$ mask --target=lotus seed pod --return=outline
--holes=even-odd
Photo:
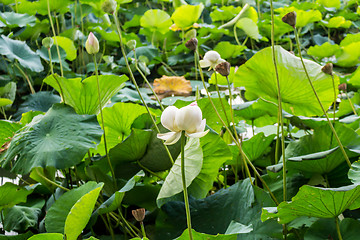
[[[225,62],[218,64],[215,68],[215,70],[223,76],[226,77],[230,74],[230,63],[226,62]]]
[[[332,76],[333,74],[333,65],[332,63],[328,63],[324,66],[323,66],[321,70],[326,74],[328,74]]]
[[[145,209],[143,208],[139,208],[141,209],[132,210],[132,214],[136,220],[136,221],[141,222],[144,220],[145,216]]]
[[[98,40],[92,32],[91,31],[86,42],[85,46],[86,50],[88,53],[89,54],[95,54],[99,52],[99,44]]]
[[[112,14],[115,12],[117,6],[117,2],[114,0],[106,0],[102,5],[101,7],[103,11],[107,13]]]
[[[42,40],[42,45],[47,48],[50,49],[52,46],[54,42],[53,38],[47,37]]]
[[[347,90],[347,84],[345,83],[343,83],[339,85],[338,88],[340,90],[346,92]]]
[[[185,45],[188,49],[193,50],[195,50],[196,49],[198,44],[198,40],[196,38],[192,38],[186,42]]]
[[[282,19],[283,22],[288,24],[294,28],[295,28],[296,22],[296,12],[292,11],[294,12],[290,12],[285,15]]]

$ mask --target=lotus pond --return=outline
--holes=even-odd
[[[305,239],[309,240],[332,239],[359,239],[360,233],[360,98],[360,6],[358,0],[314,0],[310,1],[268,0],[29,0],[0,0],[0,222],[0,240],[78,240],[137,239],[166,240]]]

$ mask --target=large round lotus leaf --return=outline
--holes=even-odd
[[[3,12],[5,13],[0,13],[0,19],[5,21],[3,22],[6,23],[8,27],[12,28],[17,27],[22,27],[29,26],[33,27],[35,24],[36,18],[35,16],[31,16],[27,14],[20,14],[13,12]]]
[[[292,114],[305,116],[324,115],[317,101],[316,98],[307,78],[300,59],[279,46],[275,46],[275,50],[280,83],[282,103],[283,110]],[[277,85],[274,65],[272,59],[272,49],[269,47],[258,52],[248,61],[240,67],[236,73],[234,81],[235,86],[244,86],[246,89],[246,98],[249,100],[254,100],[260,97],[272,102],[277,103]],[[304,59],[304,61],[311,80],[324,107],[326,110],[333,103],[333,92],[331,76],[326,74],[321,71],[322,66],[312,61]],[[340,84],[337,76],[335,79],[335,85]]]
[[[204,8],[204,6],[201,2],[201,4],[195,6],[193,5],[183,5],[175,9],[174,13],[172,14],[171,19],[173,20],[177,27],[184,29],[191,26],[193,24],[199,19]]]
[[[29,69],[35,72],[40,72],[44,70],[44,68],[41,63],[40,58],[36,53],[34,53],[26,43],[21,41],[11,39],[3,35],[2,35],[0,39],[0,51],[1,55],[4,55],[11,60],[18,60],[20,64],[24,67]]]
[[[158,31],[163,34],[164,34],[169,31],[169,28],[172,24],[172,22],[169,15],[164,11],[157,9],[153,10],[150,10],[146,11],[142,17],[140,19],[140,24],[142,27],[151,29],[153,31]]]
[[[97,76],[92,76],[87,78],[83,80],[80,78],[68,79],[59,76],[55,74],[56,75],[51,75],[43,81],[48,84],[58,91],[61,94],[63,94],[63,101],[67,104],[73,107],[78,114],[98,114],[100,111],[98,94],[97,81]],[[109,101],[124,85],[123,83],[129,78],[124,75],[120,76],[112,75],[102,75],[98,76],[99,80],[100,95],[101,101],[101,106],[104,108]]]
[[[58,103],[60,103],[61,99],[58,95],[53,94],[52,92],[46,91],[40,91],[42,92],[37,92],[33,94],[29,95],[26,96],[26,100],[19,106],[18,110],[14,116],[16,120],[20,119],[24,113],[31,111],[37,111],[46,112],[51,108],[53,104]]]
[[[62,104],[56,104],[44,115],[38,115],[18,133],[14,136],[9,148],[3,158],[4,159],[3,166],[8,166],[13,160],[12,170],[16,173],[23,174],[27,174],[35,167],[46,167],[51,166],[60,169],[68,168],[80,162],[83,158],[88,149],[93,148],[98,144],[103,133],[98,123],[95,115],[79,115],[69,106]]]
[[[66,58],[71,61],[75,59],[77,56],[77,50],[75,46],[73,41],[66,37],[58,36],[57,35],[56,40],[59,46],[65,50],[66,54]],[[55,43],[55,37],[53,37],[54,41]]]

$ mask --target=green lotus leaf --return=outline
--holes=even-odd
[[[241,18],[237,21],[236,26],[237,27],[243,30],[246,34],[247,35],[251,38],[257,41],[259,40],[259,36],[260,36],[258,27],[257,25],[252,19],[248,18]]]
[[[66,223],[69,214],[74,206],[78,203],[80,199],[88,193],[103,187],[103,183],[98,183],[90,181],[79,187],[64,193],[60,198],[56,199],[54,203],[49,209],[46,215],[45,220],[45,227],[48,232],[57,233],[63,233]]]
[[[0,42],[0,51],[2,55],[4,55],[11,60],[17,60],[22,66],[31,70],[35,72],[40,72],[44,70],[44,68],[41,63],[40,58],[36,53],[32,51],[28,45],[24,42],[16,40],[11,39],[3,35],[1,35]]]
[[[288,160],[288,169],[295,169],[313,173],[325,174],[330,172],[344,162],[345,160],[339,148],[337,142],[333,136],[328,125],[324,125],[315,129],[313,135],[304,136],[298,141],[291,142],[287,147],[285,151],[285,155]],[[336,124],[335,129],[343,145],[351,148],[360,144],[360,137],[353,129],[341,124]],[[358,154],[347,151],[348,156],[355,156]]]
[[[316,3],[320,4],[327,8],[335,8],[337,9],[341,7],[341,5],[340,0],[317,0]]]
[[[63,234],[57,233],[40,233],[42,234],[37,234],[29,238],[28,240],[63,240],[64,237]]]
[[[188,187],[199,174],[201,171],[203,163],[203,151],[200,144],[200,139],[196,138],[190,138],[186,144],[184,149],[185,157],[185,168],[186,186]],[[181,156],[179,155],[164,182],[157,199],[157,204],[159,207],[164,204],[167,200],[166,199],[171,197],[179,193],[183,190],[181,170]]]
[[[288,7],[275,9],[276,12],[278,12],[280,17],[282,17],[285,15],[290,12],[295,11],[297,15],[296,20],[296,27],[300,28],[301,27],[305,27],[307,24],[319,21],[323,20],[322,19],[322,15],[320,11],[318,10],[310,10],[306,11],[299,9],[296,8],[292,6],[290,7]]]
[[[81,78],[67,79],[56,74],[48,77],[44,79],[44,82],[48,84],[58,91],[62,96],[64,102],[69,105],[73,107],[78,114],[97,114],[100,112],[98,92],[97,81],[97,76],[92,76],[87,78],[83,80]],[[124,75],[120,76],[110,75],[102,75],[98,76],[99,80],[100,95],[101,101],[101,106],[104,108],[111,98],[124,86],[124,82],[129,79]]]
[[[13,136],[14,136],[15,132],[21,128],[21,125],[18,123],[2,120],[0,120],[0,130],[1,128],[0,135],[0,146],[1,146],[6,142],[10,141]]]
[[[324,218],[335,218],[347,209],[352,209],[354,204],[357,204],[360,193],[360,185],[351,185],[338,188],[322,188],[305,185],[300,188],[298,193],[293,197],[291,202],[282,202],[277,208],[264,208],[260,220],[265,221],[272,218],[277,218],[280,224],[285,224],[301,216]]]
[[[235,7],[231,5],[229,6],[223,6],[219,8],[217,8],[209,14],[213,22],[214,21],[223,21],[225,22],[230,20],[236,16],[241,10],[243,8],[239,7]]]
[[[47,3],[48,1],[46,0],[32,1],[27,0],[19,2],[18,3],[18,9],[19,13],[27,13],[30,15],[34,15],[37,13],[41,15],[47,15],[48,13],[48,8]],[[53,0],[49,2],[50,10],[52,12],[57,12],[64,13],[68,11],[71,0]]]
[[[4,20],[4,21],[10,28],[19,27],[31,26],[32,27],[34,26],[36,21],[36,17],[35,16],[31,16],[27,14],[21,14],[13,12],[3,12],[1,13],[0,14],[0,19]]]
[[[336,16],[338,17],[332,17],[327,23],[325,22],[324,21],[324,25],[329,28],[349,28],[352,24],[353,23],[349,20],[347,20],[342,16]]]
[[[320,115],[324,114],[317,102],[315,95],[309,83],[305,73],[300,59],[279,46],[275,47],[281,92],[282,106],[284,111],[297,115],[309,116]],[[249,60],[239,68],[235,75],[234,82],[235,86],[244,86],[246,89],[245,97],[249,100],[254,100],[260,97],[277,104],[277,84],[274,66],[272,59],[272,49],[269,47],[258,52]],[[326,110],[332,103],[333,99],[332,78],[321,71],[322,66],[312,61],[304,59],[305,65],[315,89]],[[338,77],[335,80],[335,86],[338,86]]]
[[[75,46],[73,41],[70,39],[66,37],[58,36],[54,37],[53,38],[55,42],[55,37],[59,46],[64,50],[65,50],[66,54],[66,58],[71,61],[73,61],[77,56],[77,50]]]
[[[246,48],[245,46],[241,46],[232,44],[229,42],[225,41],[221,41],[215,46],[214,51],[216,51],[220,54],[223,59],[235,58],[242,54],[243,52]],[[220,83],[223,85],[227,85],[226,80],[225,78],[225,83]]]
[[[10,105],[14,102],[9,99],[5,98],[0,98],[0,107],[4,107],[5,106]]]
[[[164,34],[169,31],[169,29],[172,24],[172,22],[170,16],[164,11],[157,9],[153,9],[155,10],[150,10],[146,11],[142,17],[140,19],[140,24],[142,27],[150,29],[152,31],[157,31],[163,34]]]
[[[8,182],[1,186],[0,187],[0,210],[2,210],[6,208],[10,208],[19,203],[26,202],[27,198],[27,196],[33,192],[33,190],[28,190],[22,187],[21,187],[9,182]]]
[[[70,240],[77,240],[79,235],[81,234],[83,230],[86,226],[91,216],[96,203],[97,199],[104,184],[103,183],[99,183],[96,188],[87,193],[80,198],[74,205],[71,209],[67,217],[65,222],[64,231],[65,239]]]
[[[308,50],[307,52],[309,55],[317,57],[321,59],[325,57],[330,57],[336,54],[340,49],[339,45],[335,44],[330,44],[329,42],[325,42],[325,43],[319,46],[320,45],[311,46]]]
[[[17,173],[24,174],[29,173],[34,167],[44,167],[51,166],[60,169],[68,168],[80,162],[89,149],[95,147],[100,141],[102,135],[102,131],[98,123],[95,115],[79,115],[69,106],[62,104],[54,104],[52,108],[44,115],[37,115],[33,120],[14,136],[7,151],[2,159],[2,166],[8,166],[14,160],[12,164],[12,171]]]
[[[176,26],[182,29],[188,28],[198,21],[204,8],[204,6],[201,2],[199,5],[183,5],[175,9],[174,13],[172,14],[171,18],[174,22]]]

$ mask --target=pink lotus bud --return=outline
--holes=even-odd
[[[89,54],[95,54],[99,52],[99,44],[98,40],[92,32],[91,31],[86,42],[85,46],[86,50],[88,53]]]

